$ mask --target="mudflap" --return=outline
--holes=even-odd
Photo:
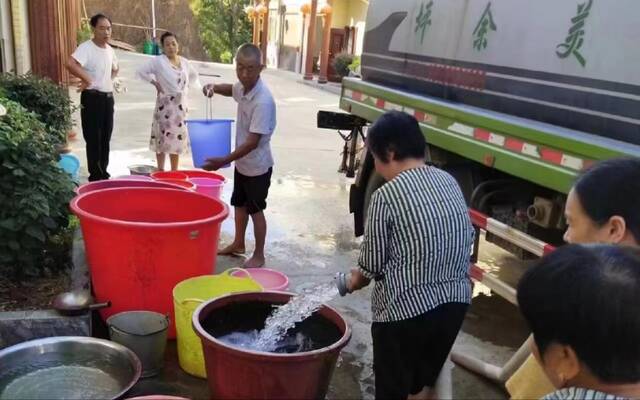
[[[365,147],[361,158],[362,162],[360,167],[358,170],[354,184],[351,185],[350,190],[349,207],[350,211],[354,216],[354,235],[357,237],[362,236],[364,232],[365,219],[364,210],[365,197],[370,176],[373,172],[374,168],[374,160]]]
[[[362,236],[364,233],[364,195],[367,188],[363,185],[358,185],[358,183],[353,183],[350,188],[350,192],[349,205],[350,211],[354,216],[354,233],[356,237]]]

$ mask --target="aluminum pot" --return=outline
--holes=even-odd
[[[148,311],[129,311],[116,314],[108,318],[106,322],[109,328],[110,336],[112,341],[122,344],[132,350],[138,357],[142,364],[142,377],[145,378],[158,374],[163,367],[169,321],[168,317],[159,313]]]
[[[0,351],[0,399],[28,398],[33,399],[116,399],[122,397],[139,380],[141,373],[141,364],[138,358],[132,351],[121,345],[105,340],[88,337],[77,337],[70,336],[39,339],[21,343],[4,349]]]

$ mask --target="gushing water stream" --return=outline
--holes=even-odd
[[[270,352],[290,352],[286,349],[296,351],[304,351],[309,345],[305,342],[305,338],[299,334],[294,337],[287,338],[287,332],[298,323],[309,317],[325,303],[337,297],[339,293],[335,283],[331,282],[310,288],[302,293],[291,298],[289,302],[276,308],[266,320],[264,328],[260,331],[240,332],[234,332],[223,336],[218,339],[234,346],[257,351]]]

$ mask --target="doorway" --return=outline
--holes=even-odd
[[[332,28],[330,34],[329,58],[328,63],[328,79],[333,82],[341,82],[341,77],[337,73],[333,65],[333,61],[336,56],[341,53],[345,52],[347,48],[347,37],[345,29],[339,28]]]

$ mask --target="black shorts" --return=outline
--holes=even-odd
[[[409,394],[418,394],[425,386],[433,388],[460,329],[469,304],[461,303],[445,303],[419,316],[406,320],[394,322],[373,322],[372,329],[376,399],[400,399],[405,400]]]
[[[231,205],[235,207],[246,207],[248,214],[256,214],[266,209],[267,205],[266,201],[271,181],[272,169],[271,167],[266,174],[252,177],[243,175],[236,169],[234,172],[234,184],[233,193],[231,199]]]

